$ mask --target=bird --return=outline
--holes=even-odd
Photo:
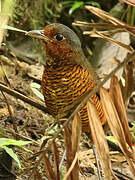
[[[48,25],[42,30],[36,30],[28,31],[26,35],[42,40],[43,42],[43,49],[46,55],[46,64],[44,68],[44,72],[43,72],[41,85],[45,101],[45,103],[50,114],[55,118],[59,117],[60,118],[66,118],[69,112],[86,92],[91,91],[95,86],[94,74],[91,68],[91,66],[84,54],[81,45],[80,39],[75,32],[65,25],[58,23],[53,23]],[[79,113],[82,124],[82,131],[87,132],[90,130],[87,109],[87,105],[85,104],[80,108]],[[91,97],[92,102],[96,108],[100,120],[103,125],[106,121],[103,109],[98,96],[96,94]]]

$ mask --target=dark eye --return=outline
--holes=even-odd
[[[55,34],[55,39],[59,41],[63,40],[64,38],[65,37],[61,34],[57,34],[56,36]]]

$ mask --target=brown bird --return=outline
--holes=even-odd
[[[50,114],[54,117],[65,118],[70,110],[73,108],[76,103],[81,97],[83,95],[88,91],[93,89],[95,85],[93,75],[94,77],[93,71],[89,72],[90,66],[83,52],[81,47],[81,43],[77,35],[69,28],[62,24],[54,23],[45,27],[44,30],[38,30],[30,31],[26,34],[32,37],[43,40],[44,49],[46,54],[47,60],[46,58],[46,63],[42,78],[42,88],[45,100],[46,105]],[[104,124],[106,120],[104,114],[103,110],[97,95],[92,95],[91,99],[95,106],[102,124]],[[80,110],[80,115],[82,123],[82,128],[84,132],[89,131],[89,123],[88,119],[87,108],[85,104]]]

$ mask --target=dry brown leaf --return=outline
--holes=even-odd
[[[124,2],[130,5],[135,6],[135,0],[121,0]]]
[[[73,120],[72,127],[72,151],[74,156],[79,149],[79,146],[81,134],[81,129],[82,129],[81,125],[81,121],[78,113],[77,113],[74,118]]]
[[[72,146],[70,148],[72,147],[72,152],[69,152],[73,154],[72,155],[73,160],[71,165],[63,179],[67,179],[71,172],[72,172],[72,178],[76,180],[79,180],[79,168],[77,160],[77,154],[79,150],[79,146],[81,134],[81,129],[82,129],[81,125],[81,121],[79,116],[78,113],[74,116],[74,118],[72,124]]]
[[[83,34],[88,34],[92,37],[96,37],[101,38],[110,42],[116,44],[121,47],[128,51],[129,53],[133,53],[133,48],[130,46],[116,40],[111,38],[111,37],[106,36],[102,33],[98,31],[94,30],[94,31],[91,32],[93,33],[85,31],[84,32]]]
[[[65,142],[66,154],[66,161],[67,169],[68,171],[72,163],[73,159],[72,149],[72,145],[71,138],[72,140],[71,135],[71,131],[69,127],[67,125],[64,129],[64,138]],[[72,178],[72,172],[68,178],[68,180],[71,180]]]
[[[125,28],[126,30],[127,31],[131,33],[131,34],[135,36],[135,33],[133,29],[135,28],[134,26],[130,26],[129,24],[126,24],[118,19],[113,17],[108,13],[98,8],[91,6],[85,6],[86,9],[90,11],[94,14],[103,19],[110,22],[115,25],[117,26],[115,27],[120,26],[122,27],[120,28]]]
[[[118,113],[121,123],[122,127],[123,127],[123,131],[125,136],[126,141],[130,148],[132,149],[131,135],[129,130],[128,121],[127,119],[125,106],[123,100],[121,91],[120,86],[118,80],[119,79],[115,76],[113,76],[112,80],[111,78],[111,83],[109,92],[113,101],[114,104]]]
[[[98,8],[91,6],[85,6],[86,9],[90,11],[94,14],[105,20],[110,22],[115,25],[119,25],[125,28],[125,27],[129,28],[127,27],[132,27],[130,25],[126,24],[118,19],[114,17],[113,17],[108,13]]]
[[[68,177],[72,171],[75,166],[76,163],[78,158],[78,153],[77,151],[74,159],[75,160],[73,160],[71,165],[68,171],[64,177],[63,180],[67,180],[68,178]],[[74,177],[70,180],[77,180],[78,178],[79,177]]]
[[[81,125],[81,121],[78,112],[74,117],[72,125],[72,149],[73,157],[74,159],[76,154],[79,150],[79,146],[81,134],[81,129],[82,129]],[[78,161],[73,168],[72,172],[73,176],[73,180],[75,178],[77,180],[79,180],[79,170]]]
[[[105,114],[106,115],[108,124],[113,134],[118,141],[118,143],[121,148],[121,149],[123,152],[129,165],[130,169],[134,176],[135,176],[135,168],[132,160],[131,159],[135,160],[135,154],[134,154],[127,149],[125,137],[121,123],[116,110],[110,95],[109,95],[108,91],[102,88],[100,90],[100,94],[103,107]]]
[[[46,175],[48,179],[48,180],[52,180],[56,179],[55,175],[54,174],[52,166],[47,156],[46,155],[45,153],[44,155],[44,163],[45,167]]]
[[[59,153],[55,140],[52,145],[53,152],[54,156],[54,169],[56,176],[56,180],[60,180],[60,176],[59,167]]]
[[[118,178],[113,174],[111,166],[111,162],[109,154],[109,149],[106,140],[105,135],[103,130],[102,125],[99,118],[96,110],[94,105],[89,101],[88,101],[87,105],[89,121],[90,126],[91,130],[92,138],[96,147],[96,148],[101,165],[103,169],[104,175],[106,180],[116,179]]]
[[[35,179],[39,180],[43,180],[42,176],[39,171],[39,170],[36,169],[35,172],[34,177],[35,175]]]

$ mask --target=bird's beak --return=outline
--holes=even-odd
[[[38,39],[42,40],[46,42],[49,41],[51,41],[48,37],[44,35],[44,30],[34,30],[30,31],[27,31],[25,34],[25,35]]]

